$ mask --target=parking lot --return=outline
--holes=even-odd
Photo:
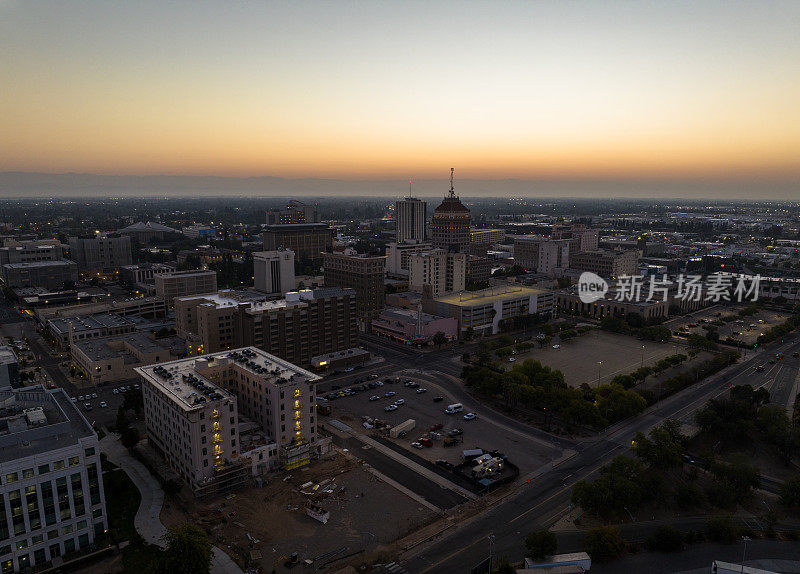
[[[126,392],[139,392],[138,383],[127,381],[119,384],[111,384],[100,387],[88,387],[70,396],[93,426],[112,426],[116,424],[117,413],[124,400]],[[114,390],[119,390],[115,394]],[[123,386],[126,390],[122,391]]]
[[[557,349],[550,345],[540,349],[533,349],[513,356],[516,362],[523,361],[528,358],[537,360],[548,367],[562,371],[566,383],[573,388],[585,383],[592,387],[610,382],[616,375],[629,373],[644,365],[651,365],[668,355],[683,352],[683,348],[673,344],[639,340],[634,337],[598,330],[595,330],[564,343],[559,343]]]
[[[379,380],[382,385],[324,403],[332,407],[331,417],[341,420],[364,434],[374,434],[378,431],[364,426],[364,418],[384,420],[391,428],[412,418],[416,425],[402,437],[388,439],[407,450],[431,462],[442,459],[455,464],[461,461],[461,454],[464,449],[479,448],[502,451],[518,466],[523,474],[531,472],[561,456],[561,450],[543,442],[531,438],[492,420],[490,415],[482,415],[480,406],[476,403],[463,404],[463,410],[452,414],[445,414],[445,409],[456,402],[427,375],[404,376],[400,375],[400,382],[391,383],[385,378]],[[420,386],[415,388],[407,387],[404,383],[409,380]],[[452,446],[444,446],[447,438],[452,439]],[[471,412],[476,416],[470,420],[464,420]],[[385,410],[391,405],[397,405],[395,409]],[[378,380],[368,381],[375,384]]]
[[[721,342],[729,337],[742,341],[748,345],[753,345],[757,339],[766,329],[784,322],[788,318],[788,314],[770,310],[761,309],[755,315],[740,317],[737,312],[745,306],[729,307],[714,306],[690,315],[676,318],[664,324],[675,332],[680,332],[685,336],[691,333],[699,334],[705,337],[706,331],[705,326],[713,326],[718,330]]]

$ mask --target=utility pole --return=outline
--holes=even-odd
[[[488,573],[490,574],[492,573],[493,553],[493,548],[495,537],[492,533],[488,536],[489,544],[489,562]]]

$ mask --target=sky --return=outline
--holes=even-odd
[[[751,182],[792,187],[800,178],[800,2],[603,1],[449,2],[300,2],[161,2],[0,0],[0,172],[82,173],[138,176],[161,175],[397,180],[404,187],[409,178],[446,180],[453,165],[459,178],[487,180]]]

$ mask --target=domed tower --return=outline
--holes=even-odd
[[[443,201],[435,210],[431,222],[431,230],[433,247],[444,249],[450,252],[456,252],[467,253],[469,249],[470,237],[470,227],[471,219],[469,209],[463,205],[455,194],[453,182],[454,168],[451,168],[450,189],[448,194]]]

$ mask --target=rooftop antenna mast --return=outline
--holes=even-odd
[[[412,188],[413,177],[410,179],[409,180],[409,196],[410,198],[413,197]]]
[[[450,184],[450,188],[449,193],[450,197],[455,197],[454,188],[454,168],[451,167]]]

